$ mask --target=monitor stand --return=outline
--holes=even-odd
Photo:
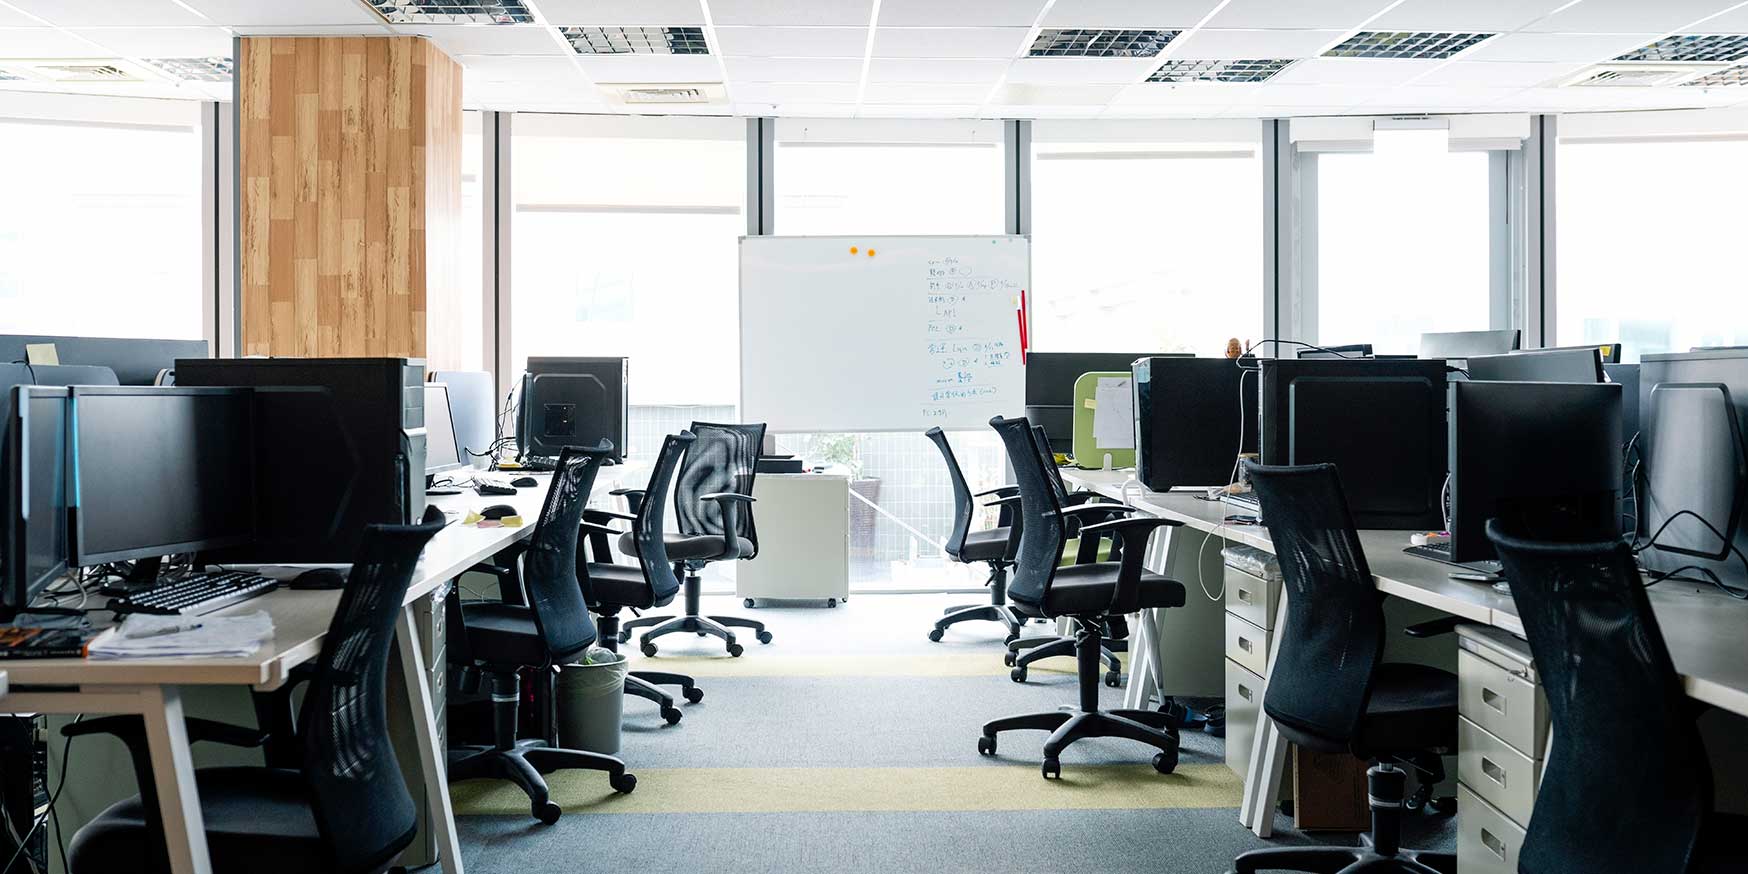
[[[156,586],[162,566],[163,556],[153,556],[136,560],[128,574],[120,580],[110,580],[103,583],[98,590],[100,594],[113,597],[127,595]]]

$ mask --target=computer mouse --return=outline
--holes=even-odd
[[[510,505],[502,504],[498,504],[489,506],[480,511],[480,515],[485,519],[496,520],[511,516],[515,516],[519,514],[518,510]]]
[[[525,476],[511,480],[510,484],[518,488],[533,487],[539,485],[538,481],[533,477]]]
[[[289,587],[294,590],[323,590],[344,588],[347,577],[346,573],[337,568],[314,568],[301,573],[290,582]]]

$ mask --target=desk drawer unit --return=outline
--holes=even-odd
[[[1228,565],[1224,572],[1225,592],[1225,606],[1227,611],[1262,629],[1273,631],[1281,589],[1281,584],[1278,580],[1270,582]]]
[[[1516,823],[1528,824],[1540,778],[1541,762],[1528,756],[1488,733],[1465,718],[1458,717],[1458,770],[1460,783],[1490,803]]]
[[[1237,663],[1255,675],[1265,676],[1267,672],[1267,658],[1272,634],[1234,614],[1228,613],[1225,618],[1225,655],[1229,660]]]
[[[1255,731],[1260,718],[1264,687],[1262,678],[1231,659],[1224,662],[1226,716],[1225,761],[1229,768],[1241,776],[1246,775],[1252,751]]]
[[[1545,696],[1525,665],[1514,669],[1503,666],[1466,649],[1460,649],[1458,655],[1459,712],[1478,726],[1531,757],[1539,758],[1545,748],[1549,721]]]
[[[1517,874],[1519,853],[1525,837],[1525,830],[1462,785],[1458,787],[1458,833],[1457,838],[1458,874]]]

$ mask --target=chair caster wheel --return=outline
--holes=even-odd
[[[1457,809],[1456,799],[1451,797],[1434,797],[1425,806],[1425,812],[1429,815],[1445,816],[1455,813]]]
[[[1047,779],[1059,779],[1061,775],[1061,767],[1059,759],[1055,758],[1046,758],[1042,764],[1042,775]]]
[[[1121,674],[1112,670],[1104,675],[1104,682],[1106,686],[1113,688],[1117,688],[1121,686]]]
[[[647,657],[654,657],[657,652],[657,648],[654,643],[645,641],[641,644],[640,649],[643,655]]]
[[[695,632],[697,636],[701,638],[707,636],[707,633],[703,631]]]
[[[837,607],[838,603],[837,598],[829,598],[827,601],[827,608],[833,608]]]
[[[622,644],[629,643],[631,639],[632,635],[630,631],[625,631],[618,634],[618,641]]]
[[[755,606],[755,600],[752,598],[746,598],[743,602],[745,608],[749,609],[753,609]]]
[[[695,704],[701,702],[704,697],[704,690],[694,687],[683,691],[684,699],[689,703]]]
[[[1017,665],[1017,653],[1010,651],[1004,654],[1003,659],[1004,666],[1013,667]]]
[[[768,631],[758,631],[755,636],[758,641],[762,644],[770,644],[774,636]]]
[[[995,737],[987,736],[980,736],[977,743],[978,752],[982,755],[987,756],[993,756],[996,754],[997,742]]]
[[[1004,637],[1003,642],[1004,646],[1010,646],[1021,637],[1015,632]]]
[[[637,782],[636,776],[628,772],[617,776],[610,777],[610,785],[617,792],[621,794],[629,794],[635,789]]]
[[[1156,754],[1153,758],[1151,763],[1156,772],[1163,774],[1170,774],[1174,772],[1178,762],[1178,753],[1175,749],[1168,753],[1164,752]]]
[[[533,810],[533,816],[541,823],[547,825],[554,825],[562,815],[562,809],[558,804],[548,801],[535,806]]]
[[[1027,668],[1023,666],[1016,666],[1010,673],[1010,679],[1016,683],[1024,683],[1027,678]]]
[[[744,651],[744,647],[737,643],[732,643],[727,646],[727,653],[732,657],[740,657]]]
[[[928,639],[933,642],[940,642],[943,638],[944,634],[942,629],[938,628],[934,628],[928,634]]]
[[[680,722],[683,714],[678,708],[668,707],[661,710],[661,715],[668,725],[674,725]]]

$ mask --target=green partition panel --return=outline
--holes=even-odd
[[[1093,469],[1104,467],[1104,455],[1110,454],[1112,469],[1133,467],[1136,463],[1136,452],[1133,446],[1133,416],[1127,427],[1130,446],[1126,448],[1108,448],[1096,444],[1095,436],[1096,392],[1100,378],[1117,378],[1132,380],[1132,374],[1127,371],[1109,371],[1105,372],[1090,372],[1079,376],[1074,384],[1072,450],[1076,464],[1082,468]],[[1132,404],[1133,393],[1131,388],[1130,396]]]

